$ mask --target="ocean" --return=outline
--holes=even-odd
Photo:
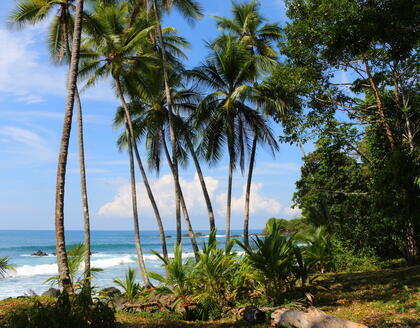
[[[2,230],[0,234],[0,257],[8,256],[11,264],[15,267],[15,271],[9,271],[7,277],[0,280],[0,300],[9,297],[14,297],[28,294],[32,291],[40,295],[51,286],[44,283],[46,279],[57,274],[56,257],[51,254],[55,252],[55,244],[54,231],[46,231],[34,230],[30,231],[18,230]],[[93,278],[92,285],[97,288],[103,288],[116,285],[112,281],[117,278],[123,278],[127,269],[131,267],[136,269],[138,281],[141,282],[135,250],[133,231],[91,231],[91,238],[92,250],[91,263],[92,267],[104,269]],[[161,253],[160,237],[158,231],[141,231],[141,240],[147,269],[163,273],[162,262],[149,250],[154,250]],[[66,244],[68,249],[73,245],[83,241],[83,231],[66,231]],[[173,247],[176,237],[176,231],[166,231],[169,256],[173,253]],[[186,258],[193,255],[189,237],[183,237],[183,251]],[[196,237],[200,247],[207,238],[208,231],[201,230],[203,237]],[[224,232],[220,231],[216,238],[222,247],[225,240]],[[48,256],[30,256],[39,250],[48,253]],[[230,235],[241,234],[240,230],[232,230]],[[261,231],[249,231],[251,233]]]

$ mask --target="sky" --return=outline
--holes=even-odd
[[[64,113],[66,69],[50,63],[47,49],[46,36],[49,21],[19,31],[6,23],[8,15],[15,4],[15,0],[1,0],[0,5],[0,43],[2,47],[0,54],[0,229],[54,229],[55,184],[59,144]],[[92,230],[132,230],[132,219],[130,202],[128,154],[118,152],[116,141],[118,133],[112,126],[112,121],[118,102],[108,80],[81,94],[84,113],[85,131],[85,149],[88,191]],[[299,209],[291,207],[295,184],[300,175],[301,155],[299,148],[283,144],[275,157],[262,148],[258,150],[251,194],[250,227],[256,230],[264,227],[266,220],[273,216],[289,219],[299,215]],[[176,12],[165,19],[164,25],[176,27],[178,32],[190,41],[192,47],[187,53],[188,57],[187,66],[192,67],[200,63],[207,53],[204,43],[214,38],[218,33],[213,16],[230,16],[230,2],[225,0],[201,0],[205,15],[194,27],[189,26]],[[82,217],[76,129],[75,124],[71,136],[66,184],[65,205],[65,229],[80,230],[83,226]],[[181,182],[194,229],[208,229],[208,218],[200,186],[195,173],[194,164],[190,163],[181,173]],[[216,216],[216,223],[220,230],[224,228],[227,178],[227,162],[225,157],[216,166],[210,167],[202,164]],[[149,170],[149,177],[166,229],[174,229],[174,203],[172,179],[168,168],[163,166],[159,176]],[[243,225],[244,191],[247,176],[236,170],[233,181],[232,229],[240,229]],[[140,225],[143,230],[156,230],[156,225],[150,204],[139,176],[138,189]],[[283,24],[285,20],[285,8],[282,0],[261,0],[262,13],[269,21]],[[279,127],[272,125],[277,137],[280,133]],[[144,146],[140,146],[141,154],[145,157]]]

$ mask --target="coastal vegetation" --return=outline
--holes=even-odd
[[[288,21],[281,24],[268,21],[262,16],[258,0],[232,2],[232,17],[214,17],[220,33],[214,40],[207,40],[207,55],[197,67],[186,67],[188,43],[173,26],[164,26],[166,17],[174,8],[192,25],[204,15],[201,5],[193,0],[19,0],[10,17],[10,23],[21,27],[38,23],[52,16],[49,40],[52,62],[68,65],[67,94],[57,172],[55,223],[58,275],[48,280],[59,284],[61,293],[57,299],[38,298],[2,312],[10,303],[0,301],[0,327],[116,327],[118,321],[127,327],[168,326],[201,326],[186,321],[220,321],[201,325],[234,327],[235,309],[255,307],[266,308],[267,313],[284,305],[296,308],[315,305],[340,317],[364,322],[374,327],[417,326],[420,307],[419,275],[420,245],[420,118],[418,81],[419,7],[415,0],[286,0]],[[114,294],[99,291],[92,282],[98,269],[91,267],[90,227],[83,138],[82,97],[101,80],[110,81],[120,104],[115,110],[116,146],[128,154],[135,247],[142,284],[136,282],[136,269],[130,268],[124,278],[113,281],[123,290]],[[249,237],[251,188],[258,150],[263,147],[276,156],[282,143],[297,145],[302,150],[303,164],[293,199],[295,207],[301,209],[301,217],[290,220],[270,218],[261,236]],[[84,243],[67,251],[64,232],[64,201],[67,161],[74,102],[76,102],[84,231]],[[149,182],[146,168],[159,173],[163,155],[170,169],[174,187],[175,202],[173,219],[177,226],[173,257],[169,256],[165,230],[157,201]],[[138,210],[137,170],[139,171],[159,229],[161,249],[153,252],[162,262],[162,272],[147,270],[143,254],[140,224],[143,215]],[[207,211],[210,232],[203,245],[199,245],[180,180],[182,169],[191,158],[194,163]],[[215,213],[203,173],[205,166],[218,164],[225,155],[228,159],[224,245],[219,245],[216,238]],[[231,236],[232,191],[236,169],[246,173],[243,231],[240,237]],[[194,255],[184,258],[181,223],[183,217]],[[0,278],[11,268],[7,258],[0,258]],[[303,151],[306,143],[310,145],[310,153]],[[68,317],[67,326],[60,320]]]

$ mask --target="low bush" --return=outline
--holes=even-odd
[[[55,302],[44,304],[36,300],[33,304],[18,309],[7,314],[0,324],[0,328],[113,328],[117,326],[116,320],[113,311],[104,303],[97,299],[92,299],[90,289],[83,289],[80,293],[72,295],[65,293],[61,294]]]

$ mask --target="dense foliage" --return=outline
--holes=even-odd
[[[62,293],[55,302],[45,304],[35,300],[34,305],[29,305],[18,309],[9,313],[1,322],[1,327],[8,328],[38,328],[42,327],[59,328],[112,328],[117,326],[114,313],[105,303],[96,298],[92,303],[91,290],[87,289],[82,289],[79,294],[69,295],[66,293]]]

